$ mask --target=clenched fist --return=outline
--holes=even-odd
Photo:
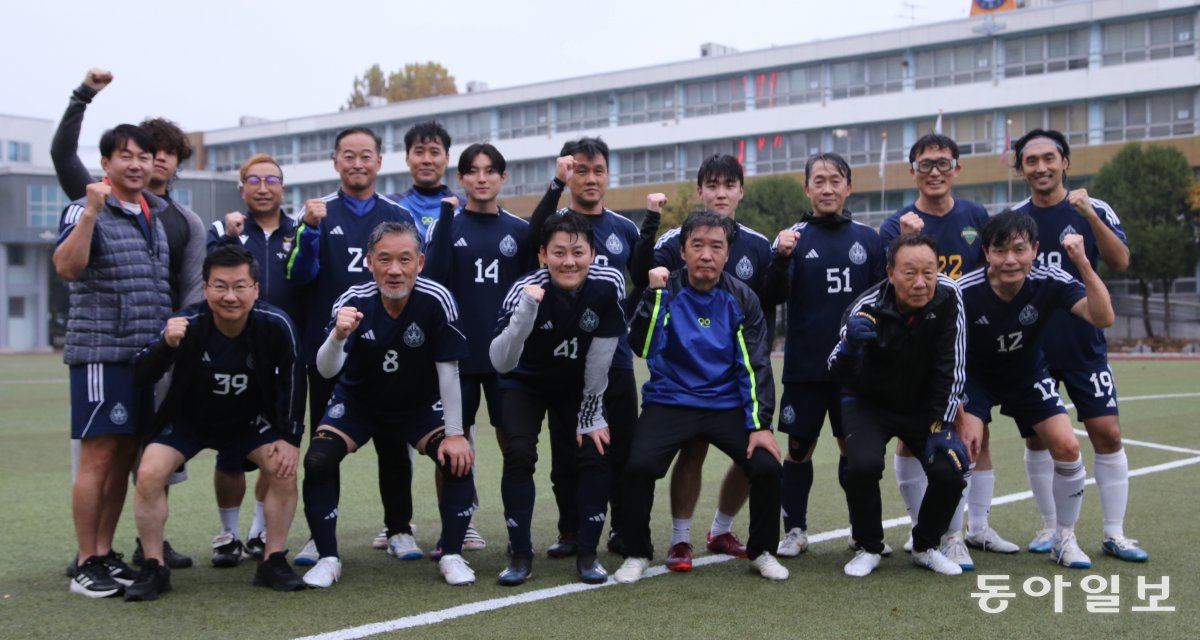
[[[112,189],[110,185],[102,182],[87,184],[86,191],[87,203],[84,211],[96,214],[103,210],[106,200],[112,193]]]
[[[1086,189],[1076,189],[1068,192],[1067,197],[1068,202],[1082,215],[1087,218],[1095,218],[1097,214]]]
[[[776,252],[783,257],[787,257],[791,255],[797,244],[800,234],[790,229],[786,229],[779,232],[777,237]]]
[[[545,291],[541,286],[534,284],[528,284],[523,289],[523,293],[534,301],[534,303],[539,304],[543,299]]]
[[[900,235],[919,235],[923,230],[925,224],[922,218],[916,212],[910,211],[902,215],[899,220],[900,228]]]
[[[302,220],[304,224],[312,228],[319,228],[321,222],[327,215],[327,207],[325,201],[319,198],[307,200],[304,207],[304,214]]]
[[[649,288],[654,289],[660,289],[666,286],[670,273],[668,268],[660,266],[652,269],[648,272]]]
[[[574,171],[576,162],[573,156],[562,156],[556,159],[556,176],[558,180],[565,183]]]
[[[646,208],[648,212],[661,213],[664,206],[668,199],[666,195],[662,193],[653,193],[646,196]]]
[[[244,229],[246,217],[243,213],[235,211],[224,215],[225,233],[228,236],[240,236]]]
[[[166,326],[163,333],[165,343],[172,348],[177,348],[185,335],[189,324],[187,319],[183,317],[173,317],[168,319]]]
[[[338,310],[333,331],[334,337],[338,340],[346,340],[349,336],[358,326],[364,315],[353,307],[343,307]]]
[[[1084,241],[1082,236],[1078,234],[1069,234],[1064,236],[1061,242],[1063,248],[1072,262],[1078,265],[1082,262],[1088,261],[1084,247]]]
[[[113,81],[113,75],[110,71],[99,68],[92,68],[84,75],[83,84],[98,92],[102,90]]]

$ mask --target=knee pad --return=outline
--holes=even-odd
[[[326,430],[318,430],[312,439],[304,459],[304,468],[307,476],[318,476],[337,470],[341,462],[348,454],[348,448],[346,443],[340,435]]]
[[[802,438],[788,435],[788,448],[787,455],[794,462],[802,462],[817,442],[817,438]]]

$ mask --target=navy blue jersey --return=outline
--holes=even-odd
[[[517,366],[511,371],[501,375],[502,385],[509,388],[520,387],[540,390],[562,389],[577,393],[583,388],[586,357],[593,338],[624,337],[626,324],[622,303],[625,297],[623,274],[615,269],[594,263],[589,269],[584,283],[576,292],[566,292],[554,286],[548,270],[543,268],[516,280],[503,300],[495,334],[502,332],[508,325],[521,299],[525,285],[535,284],[543,288],[545,293],[538,309],[532,332],[526,340]]]
[[[980,236],[983,225],[988,220],[988,213],[981,204],[968,200],[955,198],[953,208],[943,216],[932,215],[919,210],[914,203],[900,209],[890,216],[881,224],[879,235],[886,253],[891,242],[900,235],[900,217],[909,212],[915,212],[924,223],[922,234],[932,237],[937,243],[940,272],[955,280],[985,264]]]
[[[427,257],[423,274],[445,285],[459,302],[462,319],[460,324],[470,347],[470,354],[459,363],[460,374],[494,374],[488,353],[489,345],[495,333],[496,319],[502,302],[515,280],[535,267],[535,259],[528,255],[528,222],[502,209],[498,214],[485,214],[462,209],[454,214],[448,231],[443,231],[440,219],[429,228]]]
[[[1039,261],[1062,269],[1077,279],[1080,275],[1077,268],[1067,255],[1061,244],[1063,237],[1069,234],[1077,234],[1083,237],[1085,253],[1094,270],[1100,261],[1098,241],[1088,221],[1065,199],[1051,207],[1038,207],[1028,199],[1017,205],[1015,209],[1030,214],[1038,225]],[[1060,314],[1050,320],[1045,351],[1051,369],[1066,370],[1104,366],[1107,361],[1107,345],[1104,332],[1072,314]],[[1091,204],[1101,219],[1124,243],[1128,243],[1125,233],[1113,209],[1104,201],[1091,197]]]
[[[764,298],[764,287],[767,271],[772,258],[771,241],[763,235],[744,225],[737,223],[737,230],[729,244],[729,258],[724,267],[725,272],[739,279],[749,286],[759,298],[761,303]],[[680,228],[674,228],[663,233],[655,244],[653,266],[665,266],[672,272],[682,269],[685,265],[680,253]]]
[[[803,221],[789,228],[801,234],[788,261],[787,337],[785,351],[783,382],[788,383],[832,380],[826,361],[838,341],[843,312],[858,296],[885,277],[886,260],[879,236],[871,227],[852,221],[832,223]]]
[[[249,419],[263,412],[258,376],[254,372],[250,345],[245,332],[231,339],[216,329],[209,332],[194,378],[196,386],[185,396],[176,421],[190,427],[211,431],[234,430],[245,426]]]
[[[1055,266],[1034,265],[1021,289],[1011,301],[1003,301],[988,282],[986,267],[976,270],[957,281],[963,300],[968,326],[967,369],[969,378],[990,389],[1023,387],[1046,368],[1042,350],[1051,318],[1059,311],[1069,314],[1071,307],[1087,295],[1083,284]]]
[[[426,194],[414,186],[403,192],[389,195],[388,198],[398,203],[410,212],[418,229],[421,233],[423,238],[427,238],[428,231],[438,218],[442,199],[452,197],[458,198],[460,202],[466,203],[466,198],[455,194],[447,185],[441,185],[432,193]]]
[[[342,200],[343,194],[340,190],[322,198],[326,203],[327,215],[317,230],[300,223],[287,265],[287,278],[298,285],[312,284],[308,289],[307,316],[304,322],[303,355],[305,363],[312,364],[317,351],[324,340],[324,329],[330,318],[329,312],[335,300],[354,285],[369,281],[373,278],[365,264],[367,242],[373,229],[384,221],[413,221],[409,212],[397,203],[385,197],[376,196],[364,215],[356,215]],[[306,211],[301,210],[296,219],[303,220]]]
[[[467,342],[458,325],[459,310],[453,296],[444,286],[420,276],[409,294],[407,303],[398,317],[392,318],[385,309],[380,292],[374,281],[351,287],[334,304],[332,315],[344,307],[353,307],[364,315],[359,325],[348,338],[344,347],[348,355],[337,384],[346,394],[362,405],[393,414],[424,412],[440,398],[439,379],[434,363],[458,361],[467,355]],[[331,320],[325,328],[325,335],[332,331],[335,320]]]
[[[268,235],[257,223],[252,216],[247,215],[242,233],[236,237],[226,236],[224,220],[213,221],[207,232],[206,246],[209,254],[222,244],[237,242],[251,253],[259,264],[259,277],[260,299],[286,312],[295,325],[303,331],[304,299],[302,287],[287,279],[287,263],[295,241],[298,224],[287,216],[281,214],[278,228]]]

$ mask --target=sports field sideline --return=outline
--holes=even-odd
[[[371,637],[471,638],[626,637],[999,638],[1196,637],[1200,622],[1200,555],[1193,546],[1200,513],[1195,497],[1200,485],[1200,361],[1114,360],[1131,473],[1131,496],[1126,530],[1152,554],[1149,563],[1135,566],[1102,556],[1098,550],[1100,517],[1096,491],[1089,486],[1078,530],[1081,544],[1094,560],[1093,570],[1058,569],[1043,556],[973,553],[978,570],[953,579],[914,568],[900,551],[865,580],[844,577],[846,506],[835,476],[835,446],[827,431],[820,446],[809,519],[814,545],[806,555],[784,561],[793,573],[789,581],[774,584],[748,572],[745,561],[701,554],[692,574],[667,574],[660,566],[641,584],[588,587],[576,581],[573,561],[536,557],[532,581],[510,590],[493,583],[506,560],[499,492],[500,455],[487,426],[479,439],[481,507],[476,520],[489,548],[465,555],[477,573],[477,585],[461,588],[446,586],[429,560],[399,562],[368,546],[381,524],[373,451],[362,451],[343,466],[340,538],[345,568],[343,581],[326,592],[276,593],[251,587],[252,565],[218,571],[209,565],[209,542],[218,525],[211,487],[212,453],[207,451],[189,465],[191,480],[173,489],[167,535],[176,548],[195,557],[196,567],[172,572],[173,591],[152,604],[70,597],[63,571],[74,552],[70,507],[66,369],[58,356],[0,356],[0,536],[6,552],[0,567],[0,638],[346,638]],[[1010,420],[999,419],[991,432],[998,479],[991,525],[1022,546],[1040,525],[1021,464],[1021,444]],[[414,496],[418,543],[428,552],[438,534],[431,462],[418,460]],[[533,541],[540,551],[553,541],[555,510],[548,479],[548,452],[543,444]],[[699,550],[715,505],[716,486],[728,463],[713,451],[705,469],[706,487],[693,524],[693,542]],[[1004,575],[1015,596],[1003,613],[984,614],[972,596],[978,575]],[[898,550],[908,533],[889,458],[883,489],[887,541]],[[1112,596],[1112,576],[1118,576],[1119,613],[1088,613],[1083,578],[1102,575]],[[1139,596],[1138,580],[1158,584],[1170,579],[1169,613],[1134,612],[1132,608],[1151,604]],[[1062,613],[1055,613],[1054,594],[1034,598],[1021,590],[1028,578],[1066,579],[1061,593]],[[658,555],[664,554],[669,527],[665,482],[659,484],[653,524]],[[118,552],[131,553],[134,536],[131,493],[118,532]],[[298,516],[289,541],[293,552],[303,544],[307,528]],[[601,560],[612,571],[620,560],[602,551]],[[1092,467],[1090,449],[1082,437],[1085,465]],[[741,515],[734,529],[744,536],[747,522]],[[251,516],[248,502],[242,520],[243,534]]]

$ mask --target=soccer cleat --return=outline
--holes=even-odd
[[[138,574],[123,561],[123,554],[120,554],[110,549],[109,554],[100,558],[114,580],[123,585],[127,586],[131,585],[136,578]]]
[[[1040,529],[1027,547],[1028,551],[1032,553],[1049,553],[1056,541],[1054,529]]]
[[[847,539],[847,546],[852,551],[859,551],[861,548],[853,537],[849,536]],[[883,549],[879,555],[886,557],[893,555],[893,549],[884,541]]]
[[[911,529],[908,536],[906,541],[903,546],[903,550],[907,553],[912,553],[913,549],[913,535]]]
[[[770,580],[785,580],[789,578],[789,573],[788,569],[778,562],[778,560],[768,552],[764,551],[755,559],[751,561],[751,567],[755,570],[763,577]]]
[[[1057,564],[1070,568],[1079,569],[1089,569],[1092,565],[1090,559],[1081,549],[1073,532],[1064,530],[1055,535],[1056,540],[1050,551],[1050,559]]]
[[[1019,552],[1019,546],[1016,544],[1004,539],[990,527],[986,527],[981,531],[974,533],[968,532],[965,538],[966,545],[970,547],[986,551],[1005,554],[1014,554]]]
[[[858,549],[853,557],[844,567],[844,572],[847,576],[858,577],[865,577],[878,567],[881,561],[881,555],[868,552],[862,549]]]
[[[372,539],[372,548],[380,550],[389,549],[389,537],[387,528],[385,527]]]
[[[170,569],[181,569],[193,566],[193,559],[174,550],[168,541],[164,540],[163,543],[164,550],[163,554],[166,566]],[[140,538],[136,538],[136,547],[132,557],[132,564],[139,566],[144,562],[145,558]]]
[[[124,601],[151,601],[156,600],[159,594],[171,591],[170,576],[170,569],[162,565],[155,559],[145,559],[135,581],[125,589]]]
[[[498,584],[505,586],[517,586],[522,584],[532,576],[532,555],[523,553],[514,553],[507,566],[498,576]]]
[[[613,575],[616,582],[623,584],[630,584],[638,582],[645,572],[649,565],[649,560],[645,558],[637,558],[631,557],[626,559]]]
[[[262,562],[258,564],[252,583],[255,586],[269,587],[273,590],[282,592],[303,590],[307,588],[305,581],[297,575],[287,561],[286,550],[272,553]]]
[[[242,542],[230,532],[223,532],[212,539],[213,552],[211,561],[213,566],[219,568],[237,567],[244,555]]]
[[[1113,556],[1121,560],[1131,562],[1144,562],[1148,560],[1148,553],[1138,546],[1138,541],[1136,540],[1123,537],[1108,537],[1103,540],[1101,547],[1102,552],[1106,555]]]
[[[314,541],[310,538],[303,547],[300,552],[295,555],[293,561],[296,566],[313,566],[319,561],[319,555]]]
[[[387,553],[392,556],[400,560],[416,560],[423,557],[423,553],[416,543],[413,535],[406,533],[398,533],[387,539]]]
[[[469,567],[469,563],[460,555],[456,554],[449,554],[442,556],[438,562],[440,572],[448,585],[455,586],[473,585],[475,579],[475,572]]]
[[[244,545],[245,552],[261,562],[265,556],[265,530],[260,535],[248,538]]]
[[[481,550],[487,547],[486,540],[482,537],[472,523],[468,527],[463,540],[463,550]]]
[[[729,555],[740,558],[747,558],[746,548],[733,533],[729,532],[713,537],[710,532],[707,538],[706,548],[711,552]]]
[[[328,556],[319,559],[315,565],[304,574],[303,581],[309,588],[327,588],[340,580],[342,573],[342,564],[337,556]]]
[[[939,551],[939,555],[943,556],[961,568],[962,571],[970,571],[975,569],[975,565],[965,544],[964,543],[960,532],[943,536],[941,542]],[[916,562],[916,557],[917,553],[914,550],[914,562]],[[933,570],[943,573],[938,568]]]
[[[572,556],[577,554],[578,550],[577,537],[577,533],[560,534],[556,543],[551,545],[547,550],[547,555],[552,558],[563,558]]]
[[[608,581],[608,573],[600,563],[597,558],[595,552],[582,552],[577,555],[576,561],[576,565],[581,581],[587,584],[602,584]]]
[[[961,575],[965,568],[956,560],[948,556],[935,547],[922,551],[913,551],[912,556],[913,565],[929,569],[943,575]],[[950,536],[957,546],[963,546],[962,541],[955,536]],[[965,553],[965,546],[962,551]]]
[[[669,551],[666,561],[666,566],[670,571],[679,572],[687,572],[691,571],[693,564],[693,548],[691,544],[686,542],[679,542],[672,546]]]
[[[808,550],[809,544],[806,531],[798,527],[794,527],[788,531],[778,545],[776,555],[782,557],[795,557]]]
[[[624,545],[623,540],[619,532],[610,529],[607,539],[607,550],[611,553],[618,555],[623,555],[624,549]]]
[[[92,556],[87,559],[82,566],[78,566],[69,585],[69,592],[92,598],[103,598],[121,594],[126,587],[115,580],[109,572],[107,567],[100,556]]]

